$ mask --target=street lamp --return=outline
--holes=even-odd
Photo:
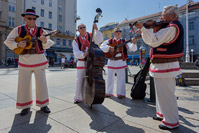
[[[188,33],[188,7],[190,0],[187,0],[186,7],[186,58],[185,62],[190,62],[189,48],[189,43],[188,45],[189,41],[188,38],[189,40]]]
[[[191,60],[193,63],[193,55],[194,49],[191,49],[192,56],[192,60]]]

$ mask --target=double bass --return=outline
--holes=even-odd
[[[96,43],[95,45],[93,40],[94,34],[94,28],[92,28],[92,33],[90,42],[90,46],[88,50],[88,54],[86,62],[86,75],[84,78],[84,88],[83,92],[84,100],[90,107],[92,110],[92,105],[95,104],[99,104],[103,103],[105,96],[105,81],[103,78],[103,73],[102,75],[103,67],[105,64],[105,58],[104,53],[99,47]],[[96,10],[97,14],[94,19],[94,23],[97,23],[100,16],[101,16],[102,12],[100,8],[97,8]]]

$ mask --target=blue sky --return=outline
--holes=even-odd
[[[121,23],[126,17],[128,20],[132,19],[152,14],[157,12],[161,12],[164,6],[169,5],[176,5],[181,6],[185,4],[187,0],[77,0],[77,14],[82,19],[78,20],[77,24],[84,23],[87,27],[87,31],[91,32],[92,28],[92,24],[95,16],[97,13],[94,11],[98,8],[101,8],[103,17],[99,19],[98,27],[100,27],[108,23],[112,22],[116,22]],[[198,2],[198,0],[193,0],[194,2]]]

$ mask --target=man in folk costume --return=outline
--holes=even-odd
[[[72,44],[73,48],[74,57],[78,59],[77,64],[76,84],[76,90],[74,99],[74,103],[77,104],[83,101],[83,91],[84,81],[83,81],[85,74],[86,68],[85,64],[87,54],[88,56],[88,51],[87,51],[89,47],[91,38],[91,33],[87,32],[86,30],[86,26],[83,24],[81,24],[78,26],[79,36],[74,39]],[[97,26],[94,22],[93,27],[95,29],[96,33],[94,36],[94,43],[97,44],[101,43],[103,41],[103,37],[101,32],[99,31],[98,30]]]
[[[127,43],[127,44],[123,46],[122,50],[117,53],[114,58],[110,59],[108,59],[108,67],[106,87],[106,97],[110,97],[113,96],[114,80],[115,72],[117,75],[117,97],[120,99],[125,98],[126,94],[125,79],[125,68],[127,67],[126,60],[128,59],[127,50],[132,51],[136,51],[137,49],[136,40],[134,39],[132,39],[133,43]],[[126,41],[125,40],[121,38],[122,32],[119,28],[115,28],[114,31],[114,38],[104,41],[100,47],[105,53],[109,52],[109,51],[113,53],[115,48],[108,45],[109,44],[117,43],[120,44]]]
[[[49,104],[48,90],[47,86],[45,70],[48,66],[48,62],[44,53],[44,49],[47,49],[55,43],[48,37],[43,36],[43,35],[48,33],[41,28],[42,27],[37,27],[36,23],[36,19],[40,16],[36,15],[35,11],[31,9],[27,9],[25,13],[22,14],[22,17],[24,17],[25,25],[20,26],[13,29],[8,36],[5,42],[4,43],[12,50],[16,49],[17,48],[22,48],[26,47],[26,42],[25,40],[18,43],[15,42],[15,37],[19,37],[23,38],[24,36],[29,35],[34,38],[39,37],[39,40],[34,43],[33,41],[33,46],[28,50],[24,50],[19,56],[19,61],[18,66],[19,64],[18,86],[17,101],[16,105],[18,109],[23,109],[20,114],[25,115],[30,111],[30,107],[31,107],[33,103],[32,96],[32,85],[31,81],[32,73],[36,74],[35,75],[36,87],[36,105],[39,106],[44,113],[50,113],[50,109],[46,106]]]
[[[179,14],[179,10],[177,6],[165,6],[162,13],[162,20],[169,23],[168,27],[162,29],[155,33],[152,29],[146,29],[139,21],[136,25],[137,29],[138,27],[142,33],[142,37],[145,43],[151,46],[151,63],[149,72],[150,76],[154,77],[154,80],[156,92],[156,116],[153,117],[154,120],[160,120],[162,121],[159,127],[160,129],[167,130],[173,129],[179,127],[179,117],[178,113],[177,100],[175,94],[175,90],[176,82],[175,77],[180,74],[181,74],[180,67],[178,60],[178,58],[183,56],[183,49],[184,35],[182,26],[178,20]]]

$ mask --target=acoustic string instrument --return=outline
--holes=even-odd
[[[15,42],[20,43],[18,42],[25,41],[26,41],[26,46],[23,48],[19,47],[14,49],[14,53],[19,55],[20,54],[25,50],[23,49],[30,49],[32,47],[33,43],[34,42],[38,40],[40,38],[36,37],[38,38],[32,38],[31,35],[26,35],[26,36],[22,38],[23,37],[17,37],[15,38]],[[45,37],[58,34],[59,33],[61,32],[58,30],[54,30],[56,31],[53,31],[43,36],[45,36]]]

